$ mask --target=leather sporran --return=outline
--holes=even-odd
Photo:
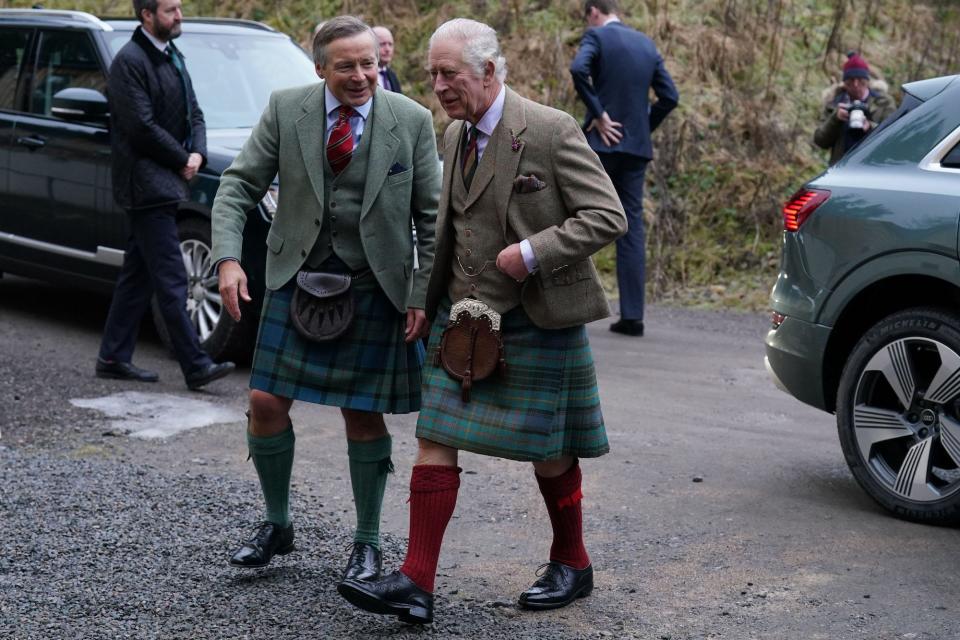
[[[300,271],[297,275],[296,286],[290,305],[290,315],[292,323],[300,335],[313,342],[326,342],[338,338],[348,330],[353,320],[355,308],[351,285],[354,278],[348,274]]]
[[[450,311],[449,322],[442,335],[439,349],[435,357],[435,363],[440,365],[452,378],[461,382],[461,397],[464,402],[470,402],[470,392],[474,382],[485,379],[498,371],[502,376],[506,370],[506,362],[504,357],[500,314],[478,300],[472,299],[463,299],[453,305]]]

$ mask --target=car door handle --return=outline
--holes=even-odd
[[[42,148],[46,143],[46,139],[38,136],[21,136],[16,139],[17,144],[24,146],[31,150]]]

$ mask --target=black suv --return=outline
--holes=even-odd
[[[83,12],[0,8],[0,202],[0,271],[110,292],[120,268],[129,231],[126,214],[113,202],[110,165],[109,96],[105,96],[110,62],[139,24],[135,19],[101,19]],[[205,350],[215,359],[247,360],[252,349],[263,291],[265,238],[276,203],[276,185],[248,219],[242,258],[254,300],[237,324],[224,313],[210,259],[210,211],[221,173],[229,166],[265,107],[273,90],[317,81],[312,60],[287,36],[257,22],[216,19],[187,19],[176,45],[183,51],[206,122],[208,139],[208,164],[192,182],[190,200],[182,204],[178,218],[182,251],[190,282],[187,306]],[[155,308],[154,321],[162,338],[169,343],[162,320]]]

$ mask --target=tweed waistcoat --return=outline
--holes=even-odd
[[[363,269],[368,266],[360,237],[359,220],[367,174],[367,164],[373,129],[368,120],[358,147],[354,151],[351,161],[339,175],[334,175],[325,154],[323,159],[324,173],[324,216],[319,235],[306,261],[311,268],[316,268],[334,253],[354,271]]]
[[[460,156],[463,152],[463,141],[459,146],[451,188],[450,211],[454,232],[454,258],[447,292],[453,302],[466,297],[473,297],[486,303],[501,314],[506,312],[520,304],[520,284],[498,270],[496,266],[497,255],[507,246],[502,227],[497,214],[494,192],[487,177],[495,171],[498,136],[494,135],[490,139],[479,163],[469,192],[464,185]],[[483,190],[479,196],[473,192],[477,189]]]

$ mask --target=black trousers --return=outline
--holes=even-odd
[[[122,268],[116,284],[100,348],[100,358],[111,361],[131,362],[141,320],[150,306],[151,298],[155,294],[181,369],[185,376],[213,362],[201,348],[198,337],[186,310],[187,276],[180,249],[176,221],[176,204],[128,211],[131,229]]]

